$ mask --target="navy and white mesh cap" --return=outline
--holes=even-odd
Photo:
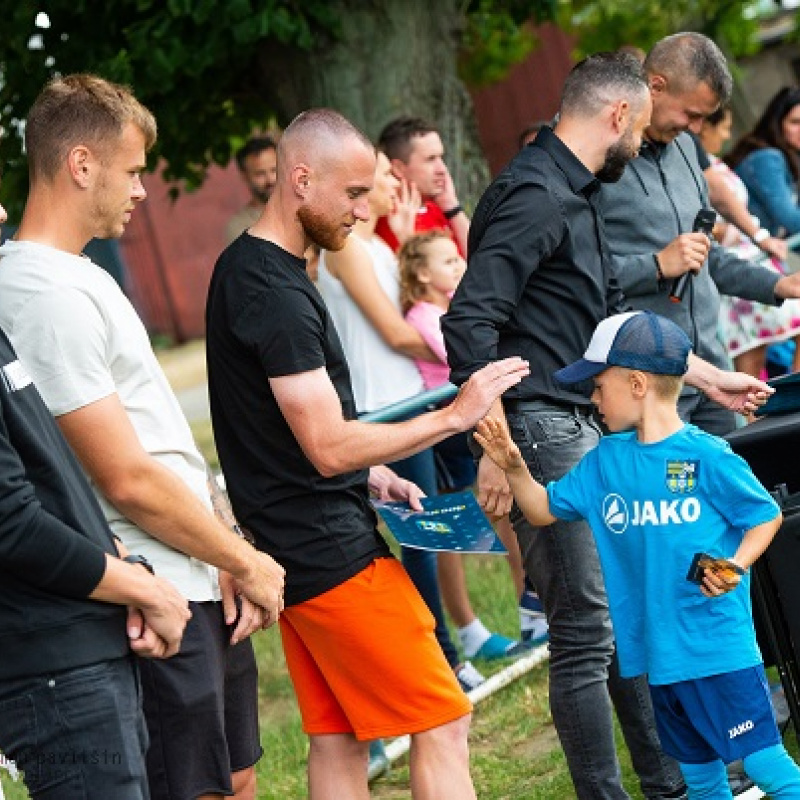
[[[688,357],[692,344],[682,329],[668,319],[648,311],[634,311],[611,316],[599,323],[584,354],[583,358],[554,373],[555,380],[564,384],[578,383],[592,378],[611,366],[624,367],[662,375],[684,375],[688,368]]]

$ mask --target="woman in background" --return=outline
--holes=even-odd
[[[775,95],[752,131],[740,139],[726,160],[741,178],[748,190],[750,210],[773,235],[784,236],[800,233],[800,207],[798,203],[798,182],[800,178],[800,88],[783,88]]]
[[[740,139],[726,161],[742,179],[749,193],[749,209],[772,234],[781,237],[800,233],[800,207],[798,203],[798,181],[800,177],[800,87],[785,87],[774,96],[752,131]],[[800,355],[795,347],[793,355],[784,352],[790,345],[786,343],[769,347],[769,354],[779,351],[782,366],[794,372],[800,368]],[[800,264],[797,254],[789,253],[789,266],[797,269]]]
[[[720,307],[720,334],[737,370],[760,378],[766,367],[766,354],[768,345],[792,338],[800,332],[800,308],[796,302],[788,301],[779,306],[770,306],[744,299],[722,295]],[[741,179],[718,155],[731,134],[732,115],[729,108],[720,108],[704,120],[699,136],[701,143],[711,162],[709,170],[721,175],[737,199],[750,208],[748,190]],[[715,227],[715,234],[721,245],[733,249],[743,259],[760,259],[763,254],[756,244],[734,225],[723,221],[719,223],[721,232]],[[781,273],[785,265],[773,258],[768,265]],[[759,218],[753,222],[758,231],[763,223]]]
[[[340,336],[350,370],[358,413],[371,412],[421,393],[425,387],[412,358],[431,360],[435,357],[420,334],[404,320],[400,311],[400,290],[397,260],[391,249],[374,231],[376,221],[393,209],[399,189],[401,207],[413,210],[408,216],[406,237],[413,232],[414,213],[420,202],[412,187],[402,186],[392,173],[390,163],[383,153],[378,153],[374,186],[369,195],[370,220],[358,222],[343,249],[337,252],[323,251],[319,260],[318,287],[325,300]],[[435,618],[437,639],[463,687],[467,692],[486,680],[469,661],[461,661],[447,629],[438,582],[436,553],[404,547],[401,552],[402,562]],[[429,449],[407,459],[388,465],[402,477],[414,482],[429,496],[437,494],[437,479],[433,450]]]

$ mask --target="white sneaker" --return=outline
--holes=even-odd
[[[486,680],[485,676],[480,673],[470,661],[465,661],[461,667],[455,673],[458,681],[462,689],[467,693],[472,690],[483,684]]]

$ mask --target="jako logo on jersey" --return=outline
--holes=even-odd
[[[668,460],[666,463],[666,485],[670,492],[681,494],[688,494],[694,492],[698,485],[699,473],[699,460]]]
[[[611,494],[606,496],[603,503],[603,518],[608,528],[614,533],[620,534],[624,532],[628,526],[629,522],[629,514],[627,505],[624,499],[620,496],[616,494]]]
[[[754,724],[752,720],[748,720],[729,730],[729,738],[733,739],[738,736],[751,730],[754,728]]]
[[[608,494],[603,501],[603,518],[611,533],[622,534],[629,526],[681,524],[694,522],[699,519],[701,512],[700,501],[695,498],[686,498],[681,500],[639,501],[631,501],[630,510],[628,504],[619,494]]]

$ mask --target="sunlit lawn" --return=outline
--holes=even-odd
[[[478,794],[482,800],[564,800],[575,796],[549,713],[547,698],[547,664],[529,673],[477,706],[470,737],[472,771]],[[259,669],[261,740],[265,753],[259,764],[259,800],[283,800],[306,797],[305,768],[307,748],[276,630],[272,629],[255,637]],[[518,633],[517,611],[513,588],[504,558],[495,556],[467,556],[466,561],[469,587],[475,610],[490,628],[513,637]],[[373,782],[373,797],[385,799],[409,797],[408,759],[401,759],[390,771]],[[626,788],[634,799],[642,800],[621,736],[617,730],[617,740]],[[196,440],[213,464],[216,460],[209,425],[192,425]],[[13,782],[0,770],[0,784],[8,800],[26,800],[28,796],[20,782]],[[797,748],[794,733],[789,733],[785,740],[796,758]],[[380,676],[365,676],[364,680],[380,680]],[[487,673],[493,670],[485,665],[478,665]]]

